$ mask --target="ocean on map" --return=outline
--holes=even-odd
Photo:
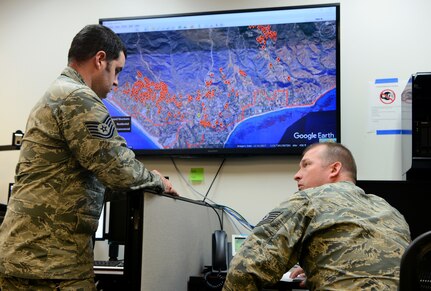
[[[283,137],[289,128],[295,128],[296,123],[301,123],[301,120],[305,120],[306,115],[307,124],[305,127],[315,126],[318,129],[327,126],[329,129],[332,125],[326,121],[328,118],[328,114],[319,114],[329,111],[332,119],[332,112],[335,112],[336,106],[336,89],[333,89],[320,97],[311,109],[309,106],[288,108],[270,112],[249,118],[239,123],[229,135],[224,144],[224,148],[232,148],[245,146],[254,147],[260,147],[273,146],[279,144],[282,139],[284,143],[288,143]],[[130,149],[161,149],[158,145],[153,142],[134,122],[132,118],[132,123],[131,132],[120,132],[119,134],[125,138]],[[118,116],[124,116],[124,114],[109,102],[104,101],[104,103],[113,117]],[[325,117],[325,122],[321,119]]]

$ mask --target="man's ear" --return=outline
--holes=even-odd
[[[342,163],[337,161],[330,165],[331,169],[330,177],[335,177],[339,175],[341,171],[342,167]]]
[[[103,62],[106,61],[106,53],[103,51],[98,51],[95,56],[94,59],[96,68],[99,69],[101,69],[103,66]]]

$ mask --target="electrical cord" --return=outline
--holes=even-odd
[[[222,218],[221,218],[219,213],[217,211],[215,206],[209,203],[205,202],[204,201],[205,205],[206,205],[213,209],[217,216],[220,224],[220,229],[223,230],[223,225]],[[223,209],[222,210],[223,212]]]
[[[219,214],[216,210],[216,207],[222,209],[222,211],[232,217],[238,222],[246,228],[251,230],[255,227],[249,223],[243,216],[233,209],[227,206],[218,204],[211,200],[208,196],[209,192],[221,169],[225,162],[225,157],[222,161],[218,169],[216,174],[213,179],[210,186],[205,195],[196,190],[188,181],[183,175],[177,165],[174,159],[171,158],[173,165],[180,177],[193,192],[199,196],[203,197],[203,202],[207,205],[211,207],[217,214],[221,224],[222,219],[221,219]],[[208,201],[212,203],[208,203]]]
[[[198,195],[204,197],[204,194],[201,193],[194,188],[187,180],[183,175],[179,169],[173,158],[171,158],[172,164],[173,162],[174,167],[179,175],[180,177],[193,192]],[[210,201],[214,203],[214,202],[209,199],[206,200]]]
[[[237,233],[242,233],[242,232],[239,228],[237,224],[238,224],[238,221],[234,220],[232,216],[228,215],[228,219],[231,223],[233,228],[235,229]]]
[[[220,171],[224,164],[226,159],[224,157],[213,179],[212,180],[212,181],[207,191],[207,192],[204,197],[203,201],[204,203],[206,199],[212,187],[212,186],[216,179]]]
[[[219,271],[215,274],[211,271],[209,271],[204,274],[204,280],[206,284],[209,288],[216,289],[222,287],[225,281],[225,276],[223,276],[221,271]],[[210,280],[209,275],[214,275],[216,276],[210,279]],[[211,280],[214,280],[215,282],[213,283],[212,284]]]
[[[255,227],[249,223],[245,218],[236,211],[233,209],[229,207],[221,205],[217,205],[223,208],[225,212],[231,216],[247,229],[251,230]]]

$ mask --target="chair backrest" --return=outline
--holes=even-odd
[[[431,290],[431,230],[416,237],[406,249],[401,259],[400,272],[399,291],[410,291]]]

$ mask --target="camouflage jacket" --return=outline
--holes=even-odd
[[[114,124],[106,108],[99,97],[85,84],[81,76],[74,69],[67,67],[33,108],[28,120],[17,166],[13,193],[9,202],[6,216],[0,228],[0,274],[29,278],[72,279],[87,278],[93,276],[93,254],[91,238],[97,227],[104,199],[105,187],[120,190],[129,190],[133,188],[149,187],[162,192],[164,186],[159,177],[149,172],[127,147],[124,139],[118,135]]]
[[[270,212],[254,229],[232,260],[223,291],[235,291],[258,290],[264,286],[274,284],[291,268],[298,262],[305,271],[307,278],[307,287],[311,290],[397,290],[401,257],[411,240],[409,228],[403,216],[383,199],[374,195],[368,194],[350,182],[340,182],[296,192],[278,207]]]

